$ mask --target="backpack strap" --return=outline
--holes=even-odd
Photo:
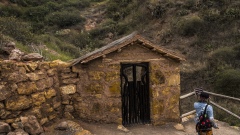
[[[206,111],[207,109],[208,103],[205,107],[203,115],[207,114],[206,113]]]
[[[205,108],[203,114],[203,116],[205,116],[208,104],[205,106]],[[201,123],[203,119],[201,119],[200,121]]]

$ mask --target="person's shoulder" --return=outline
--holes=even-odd
[[[213,108],[212,105],[208,104],[209,109],[210,108]]]

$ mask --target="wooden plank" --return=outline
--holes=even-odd
[[[182,118],[190,115],[196,113],[196,110],[192,110],[194,111],[191,111],[180,116],[180,118]]]
[[[180,96],[180,99],[183,99],[187,97],[191,96],[195,94],[195,92],[193,92]]]
[[[228,110],[215,103],[212,101],[210,101],[211,104],[219,108],[233,116],[239,119],[240,121],[240,116],[239,116]]]
[[[206,91],[203,92],[205,92],[211,95],[212,95],[216,96],[230,99],[238,101],[240,101],[240,99],[238,98],[236,98],[228,96],[223,95],[210,92]]]

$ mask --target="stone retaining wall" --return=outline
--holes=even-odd
[[[76,82],[80,81],[77,77],[77,73],[71,73],[71,69],[67,67],[69,65],[61,61],[45,62],[26,62],[0,61],[0,121],[8,123],[14,125],[19,120],[20,116],[27,116],[32,115],[36,116],[41,125],[43,125],[63,117],[72,118],[71,112],[75,111],[72,105],[71,99],[69,95],[76,93]]]

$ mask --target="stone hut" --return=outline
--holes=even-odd
[[[178,122],[180,115],[179,107],[180,87],[180,64],[185,59],[159,46],[152,43],[135,32],[131,34],[113,42],[103,47],[75,60],[71,64],[71,70],[78,74],[79,80],[76,86],[76,92],[73,104],[75,110],[74,114],[81,119],[87,119],[93,121],[113,122],[125,125],[141,123],[145,124],[148,123],[155,125],[159,125],[168,122]]]

